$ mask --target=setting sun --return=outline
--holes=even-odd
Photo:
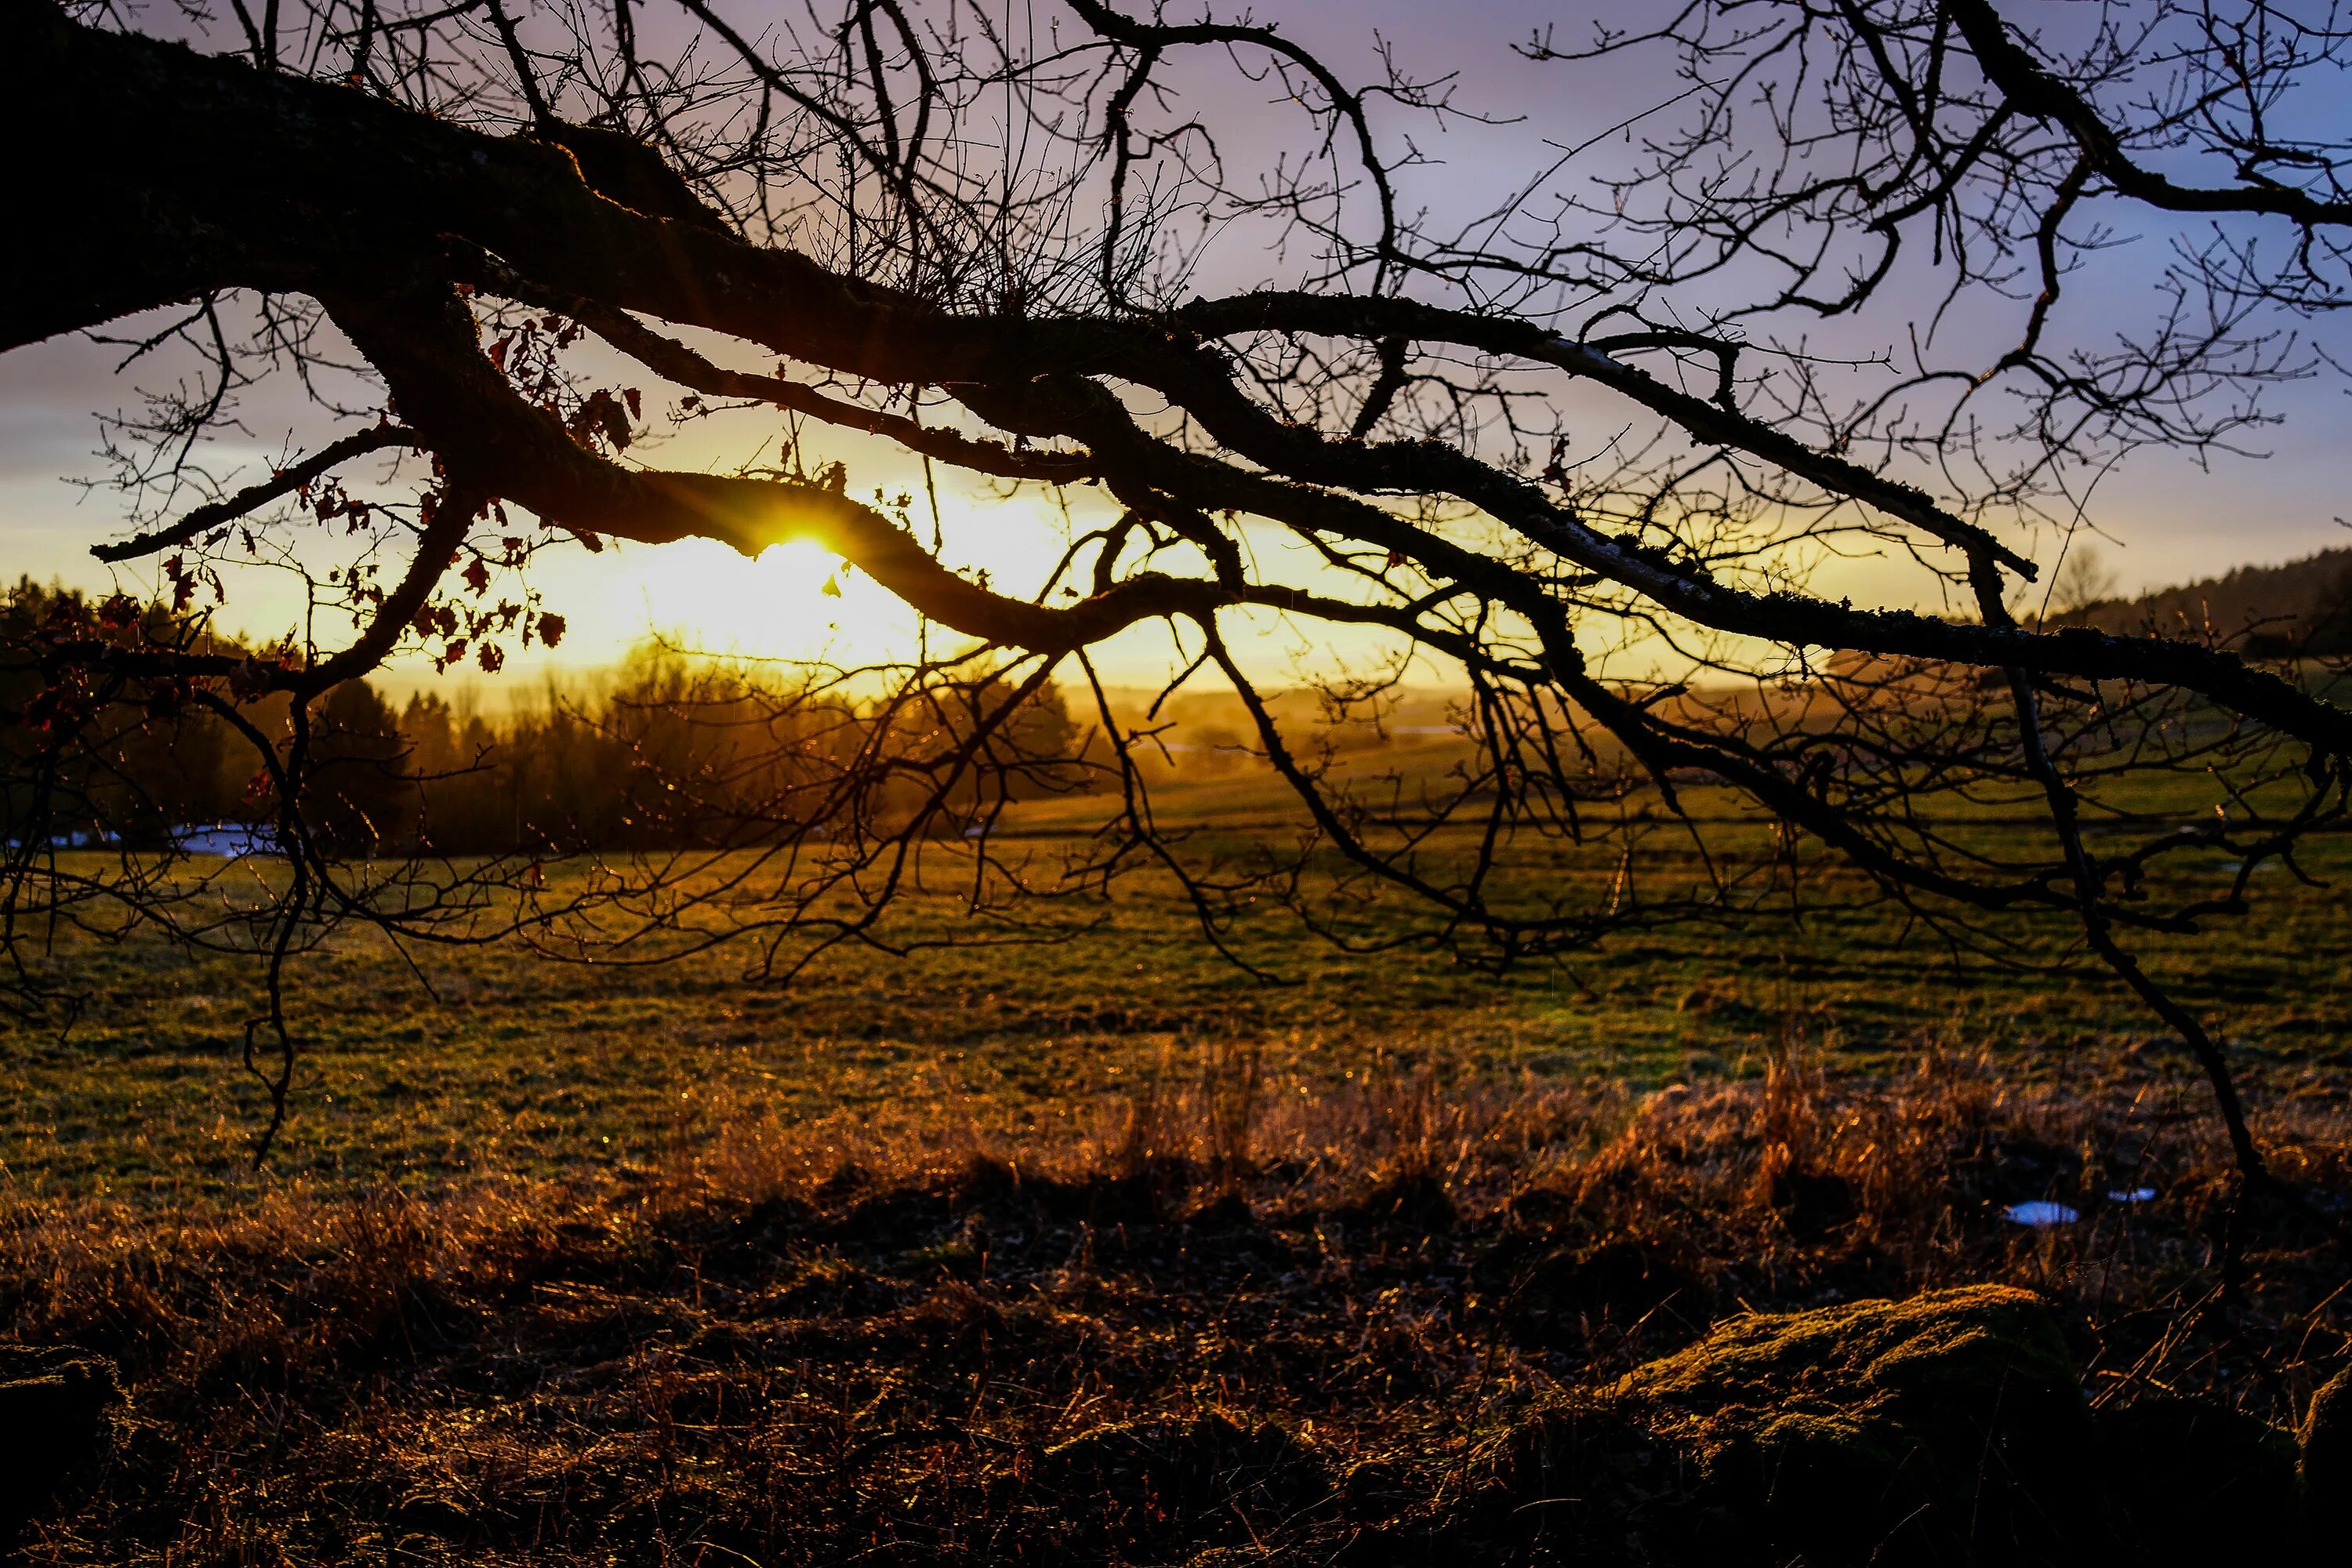
[[[905,658],[913,652],[917,634],[913,614],[871,582],[813,542],[797,541],[770,546],[752,560],[713,542],[689,540],[659,546],[618,546],[627,562],[619,571],[599,572],[593,590],[600,603],[594,620],[611,640],[625,643],[656,636],[713,655],[863,664]]]

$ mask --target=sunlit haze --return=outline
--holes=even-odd
[[[441,680],[473,679],[487,694],[536,687],[546,674],[605,667],[650,637],[739,657],[867,662],[912,656],[919,638],[914,616],[891,596],[810,545],[781,545],[749,562],[713,543],[612,547],[594,556],[568,544],[539,558],[528,583],[569,626],[559,648],[517,648],[499,678],[452,671]],[[2210,472],[2179,453],[2143,452],[2097,482],[2086,513],[2120,588],[2144,590],[2352,542],[2341,521],[2352,470],[2346,446],[2311,437],[2346,413],[2339,385],[2325,378],[2272,388],[2267,396],[2284,425],[2251,433],[2252,454],[2216,454]],[[98,419],[131,395],[113,374],[121,349],[64,337],[0,358],[0,505],[12,542],[5,572],[97,591],[156,589],[153,562],[115,572],[90,560],[89,547],[126,531],[118,493],[72,483],[100,475]],[[1532,5],[1436,9],[1386,4],[1343,8],[1274,7],[1288,26],[1347,58],[1372,27],[1425,68],[1458,68],[1498,125],[1459,125],[1427,140],[1414,199],[1472,209],[1495,198],[1505,162],[1491,156],[1524,130],[1515,113],[1559,115],[1549,78],[1510,49],[1551,14]],[[1010,591],[1035,594],[1073,536],[1108,515],[1099,491],[1076,489],[1060,501],[1032,488],[1007,498],[944,470],[938,475],[939,519],[950,563]],[[289,388],[263,386],[203,456],[217,473],[246,483],[273,459],[311,439],[320,420]],[[908,524],[927,538],[935,522],[919,467],[888,442],[824,430],[811,439],[812,461],[845,460],[853,494],[912,492]],[[656,430],[657,463],[723,472],[755,457],[776,437],[772,416],[759,413]],[[1233,614],[1233,636],[1305,671],[1326,671],[1378,655],[1382,645],[1368,635],[1321,626],[1310,636],[1270,614]],[[220,626],[242,636],[272,637],[301,624],[300,583],[288,573],[229,572]],[[1828,563],[1812,581],[1830,595],[1940,608],[1934,584],[1913,563],[1869,557]],[[2069,303],[2090,326],[2133,331],[2148,296],[2127,286],[2137,268],[2155,279],[2163,247],[2149,242],[2114,252],[2104,289]],[[1166,623],[1151,623],[1093,651],[1097,668],[1116,681],[1150,680],[1187,659]],[[1294,584],[1328,583],[1307,552],[1265,531],[1248,539],[1260,554],[1289,550],[1283,570]],[[395,658],[383,673],[395,685],[436,679],[413,655]],[[1225,259],[1239,285],[1260,262],[1245,252]],[[1265,104],[1237,100],[1226,106],[1243,123],[1267,112]],[[1599,409],[1589,422],[1602,439],[1620,413]],[[1625,103],[1641,102],[1655,83],[1626,83]],[[2048,560],[2055,546],[2047,537],[2021,542]]]

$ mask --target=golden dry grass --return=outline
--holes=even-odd
[[[587,1184],[519,1177],[432,1199],[286,1187],[259,1201],[189,1207],[21,1197],[5,1215],[0,1281],[14,1337],[88,1347],[117,1361],[131,1389],[116,1459],[27,1540],[36,1562],[157,1563],[935,1562],[1425,1561],[1647,1560],[1610,1510],[1517,1496],[1497,1456],[1527,1421],[1736,1313],[1992,1279],[2030,1286],[2058,1303],[2099,1405],[2185,1392],[2285,1423],[2351,1350],[2340,1253],[2284,1215],[2259,1215],[2244,1290],[2225,1300],[2215,1286],[2228,1184],[2199,1107],[2137,1064],[2092,1082],[2019,1088],[1982,1057],[1931,1048],[1890,1077],[1834,1077],[1801,1037],[1784,1033],[1761,1078],[1658,1089],[1448,1080],[1428,1068],[1380,1065],[1334,1087],[1280,1078],[1232,1045],[1179,1057],[1089,1123],[1011,1137],[955,1109],[802,1119],[740,1101],[654,1169]],[[2337,1213],[2352,1196],[2352,1116],[2315,1100],[2268,1111],[2262,1131],[2273,1160]],[[2036,1231],[2003,1220],[2002,1205],[2040,1196],[2079,1205],[2081,1224]]]

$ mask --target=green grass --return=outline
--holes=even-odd
[[[1214,955],[1164,877],[1139,876],[1107,902],[1047,905],[1067,940],[1031,946],[923,946],[904,958],[845,946],[781,986],[750,943],[621,969],[537,960],[514,944],[411,954],[350,930],[304,955],[290,978],[302,1050],[291,1121],[266,1171],[252,1172],[265,1101],[236,1063],[258,973],[251,961],[177,952],[152,936],[60,943],[49,962],[89,1001],[70,1034],[0,1033],[0,1345],[90,1358],[129,1397],[24,1538],[48,1563],[1727,1561],[1657,1546],[1654,1478],[1700,1473],[1660,1429],[1609,1447],[1617,1428],[1580,1426],[1628,1373],[1754,1312],[1990,1281],[2028,1287],[2051,1305],[2097,1429],[2129,1436],[2142,1400],[2284,1427],[2352,1355],[2340,1254],[2285,1209],[2236,1198],[2206,1099],[2153,1021],[2095,972],[1962,962],[1933,933],[1809,856],[1809,904],[1629,933],[1558,964],[1467,970],[1425,946],[1349,953],[1255,908],[1232,939],[1291,983],[1262,985]],[[2352,911],[2336,888],[2263,872],[2255,913],[2195,939],[2139,942],[2255,1079],[2258,1124],[2274,1166],[2331,1214],[2352,1190]],[[1169,802],[1237,858],[1267,841],[1239,828],[1272,808],[1261,780]],[[1615,874],[1607,854],[1524,854],[1527,897],[1591,900]],[[944,890],[893,913],[894,940],[969,938],[988,931]],[[2239,1486],[2231,1452],[2183,1449],[2164,1502]],[[2251,1237],[2242,1300],[2215,1310],[2218,1237]],[[1266,1491],[1234,1466],[1229,1432],[1277,1454],[1293,1491]],[[1032,811],[1008,847],[1045,870],[1072,847]],[[1423,913],[1392,898],[1357,910],[1364,939],[1404,936]],[[1664,897],[1696,873],[1663,828],[1643,885]],[[1555,1436],[1599,1431],[1607,1469],[1556,1474]],[[2006,1205],[2051,1198],[2084,1208],[2083,1224],[2029,1231]],[[2305,868],[2340,879],[2352,837],[2309,847]],[[1736,861],[1770,840],[1735,822],[1717,836]],[[1999,813],[1969,830],[1990,849],[2021,831]],[[2066,956],[2062,922],[2030,932],[2039,959]],[[552,869],[543,900],[559,903],[584,873]]]
[[[1748,1071],[1769,1040],[1796,1027],[1843,1068],[1880,1069],[1933,1040],[1997,1049],[2024,1075],[2063,1075],[2160,1040],[2160,1031],[2110,977],[2075,963],[2002,968],[1970,959],[1885,905],[1855,904],[1860,884],[1823,860],[1811,883],[1818,908],[1622,934],[1589,952],[1493,977],[1421,947],[1354,956],[1317,941],[1273,908],[1241,923],[1237,948],[1289,983],[1258,984],[1211,951],[1171,881],[1151,874],[1126,881],[1108,903],[1055,905],[1075,933],[1047,945],[930,947],[904,958],[844,946],[785,985],[751,974],[753,946],[733,945],[666,966],[622,969],[553,963],[504,945],[417,954],[426,988],[377,936],[350,932],[296,962],[291,988],[301,1055],[290,1123],[264,1175],[246,1168],[266,1100],[237,1061],[258,978],[251,960],[180,954],[152,936],[61,946],[53,966],[90,998],[67,1035],[16,1024],[0,1034],[0,1163],[24,1194],[171,1199],[303,1183],[352,1191],[393,1179],[418,1190],[503,1174],[599,1176],[658,1164],[744,1114],[794,1119],[919,1110],[992,1134],[1083,1126],[1154,1079],[1193,1073],[1203,1051],[1258,1050],[1276,1080],[1339,1084],[1379,1058],[1430,1063],[1448,1076],[1645,1084]],[[2153,967],[2224,1037],[2270,1093],[2336,1094],[2352,1054],[2352,910],[2342,890],[2352,838],[2318,838],[2303,859],[2323,886],[2265,869],[2255,911],[2193,939],[2138,939]],[[1266,792],[1262,779],[1225,779],[1175,796],[1172,817],[1232,821]],[[954,898],[914,898],[892,918],[897,936],[951,939],[973,934]],[[1564,853],[1528,868],[1533,888],[1592,883],[1613,866]],[[1402,932],[1422,911],[1386,899],[1355,917],[1368,937]],[[1663,889],[1694,868],[1664,833],[1643,873]],[[1039,837],[1018,842],[1043,865],[1068,847]],[[2039,958],[2066,956],[2054,926]],[[1988,841],[2022,830],[1989,822]]]

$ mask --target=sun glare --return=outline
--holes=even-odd
[[[859,664],[908,657],[917,647],[918,632],[913,615],[873,582],[812,542],[798,541],[772,545],[750,560],[725,546],[702,540],[625,550],[630,565],[602,584],[602,623],[625,644],[656,636],[701,653],[761,658],[788,658]]]
[[[557,661],[571,666],[613,664],[649,638],[713,657],[810,661],[850,667],[913,658],[924,635],[917,614],[871,579],[811,541],[778,543],[751,560],[715,542],[690,540],[656,546],[619,544],[596,556],[576,555],[549,562],[539,582],[552,605],[579,606],[586,616]],[[1074,537],[1103,521],[1034,500],[942,494],[940,532],[945,563],[1008,595],[1028,598],[1044,589]],[[1223,619],[1228,643],[1297,674],[1333,671],[1383,656],[1388,642],[1371,628],[1318,626],[1312,633],[1276,610],[1231,610]],[[1182,627],[1149,620],[1092,648],[1091,660],[1108,679],[1149,682],[1172,673],[1200,650]],[[1253,536],[1251,549],[1282,579],[1330,589],[1321,563],[1295,541],[1270,531]],[[1087,573],[1066,575],[1045,601],[1059,605],[1087,587]],[[933,626],[929,649],[935,657],[964,646],[957,633]],[[919,503],[913,526],[926,533],[929,520]]]
[[[650,637],[711,656],[817,661],[851,666],[915,658],[924,642],[917,614],[864,574],[811,541],[773,544],[751,560],[715,542],[689,540],[656,546],[618,544],[595,556],[577,555],[549,561],[541,585],[551,600],[580,605],[585,621],[572,623],[585,636],[562,650],[567,661],[608,662]],[[1067,547],[1074,524],[1056,508],[1035,500],[942,494],[938,524],[945,563],[1008,594],[1027,597],[1040,591]],[[960,646],[957,635],[933,628],[930,648],[936,654]],[[909,524],[928,535],[932,521],[921,505]]]

